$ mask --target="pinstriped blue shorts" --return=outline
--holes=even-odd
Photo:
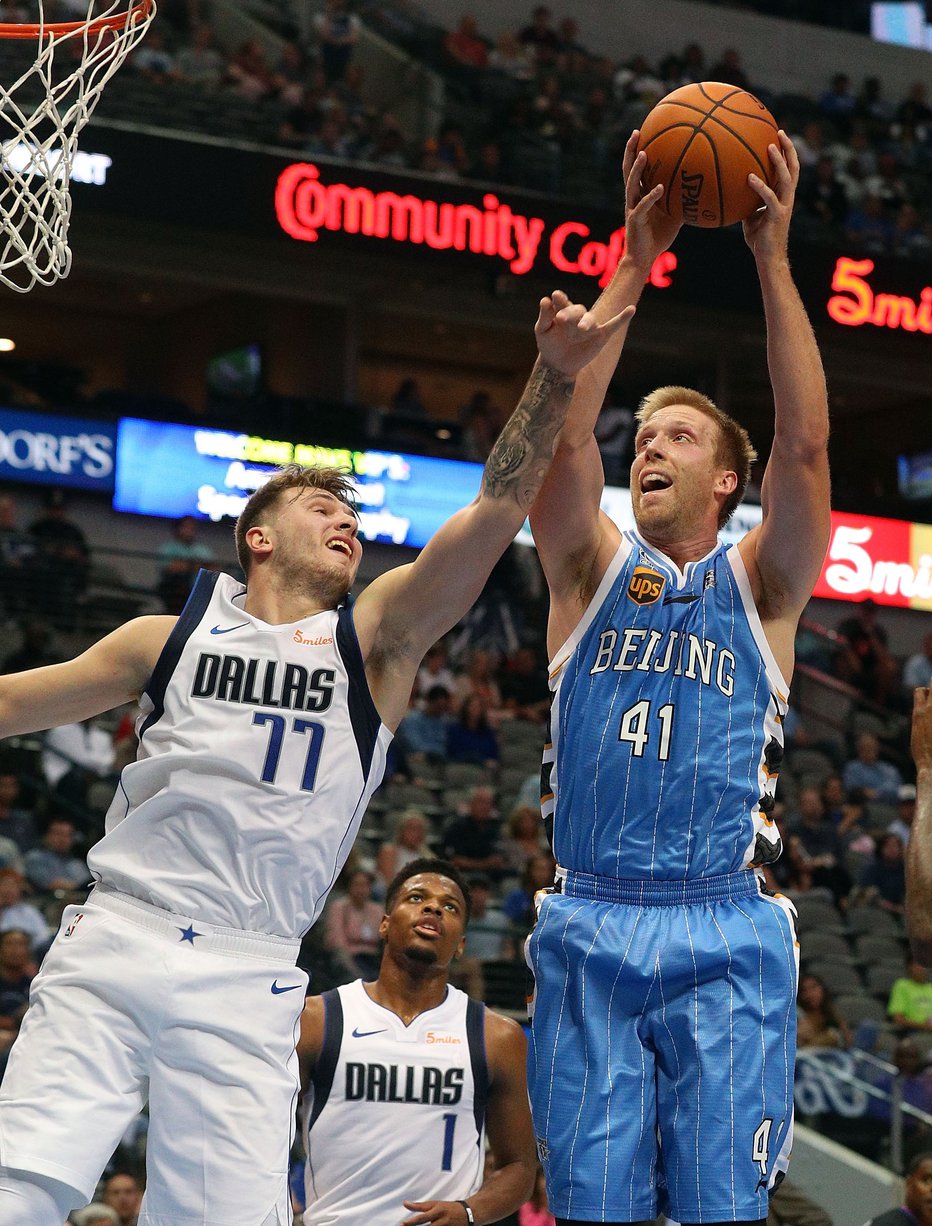
[[[653,1220],[659,1210],[680,1222],[754,1221],[767,1217],[767,1192],[786,1168],[792,1140],[792,1105],[798,951],[790,903],[762,892],[752,872],[684,882],[622,882],[569,872],[563,892],[545,896],[527,949],[536,989],[528,1069],[532,1111],[552,1212],[559,1217],[597,1221]]]

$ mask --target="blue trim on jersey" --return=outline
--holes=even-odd
[[[307,1124],[309,1132],[327,1103],[330,1094],[342,1044],[344,1022],[341,998],[336,988],[323,993],[321,997],[325,1011],[325,1024],[323,1044],[311,1074],[311,1086],[313,1090],[313,1108]]]
[[[347,671],[348,681],[348,709],[359,753],[364,778],[368,778],[381,721],[370,691],[353,619],[352,605],[349,600],[338,611],[336,645]]]
[[[481,1137],[485,1122],[489,1082],[485,1042],[485,1006],[480,1002],[468,998],[466,1010],[466,1029],[474,1087],[474,1115],[477,1133],[477,1137]]]
[[[153,708],[140,729],[140,738],[164,715],[164,703],[167,687],[177,665],[187,641],[200,622],[209,604],[219,577],[219,572],[210,572],[200,569],[197,575],[189,597],[166,642],[144,691],[153,703]]]

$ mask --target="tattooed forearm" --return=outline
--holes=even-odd
[[[512,498],[522,508],[529,510],[543,482],[552,459],[556,437],[564,422],[573,394],[576,380],[538,361],[517,407],[496,441],[484,469],[482,493],[493,498]]]

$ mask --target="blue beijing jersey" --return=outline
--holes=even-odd
[[[545,751],[542,790],[544,817],[552,822],[554,852],[560,866],[615,878],[663,880],[726,874],[774,861],[782,848],[770,815],[783,747],[782,725],[789,691],[764,635],[739,549],[719,544],[709,555],[682,570],[628,530],[579,625],[555,657],[551,667],[552,706],[550,739]]]

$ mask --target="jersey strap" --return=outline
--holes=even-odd
[[[368,778],[381,721],[370,692],[353,619],[352,606],[349,601],[338,609],[336,636],[336,645],[347,671],[348,681],[348,707],[351,722],[359,753],[363,776]]]
[[[310,1130],[326,1104],[331,1090],[342,1044],[344,1023],[342,1002],[338,989],[332,989],[323,993],[321,998],[325,1008],[325,1027],[322,1047],[311,1076],[311,1083],[313,1090],[313,1107],[307,1125]]]
[[[473,1105],[477,1136],[483,1136],[488,1095],[488,1069],[485,1044],[485,1006],[480,1002],[468,999],[466,1011],[466,1023],[467,1041],[469,1049],[474,1087]]]
[[[211,572],[200,569],[187,601],[158,659],[145,691],[153,703],[153,708],[140,729],[140,737],[163,716],[166,690],[187,641],[200,622],[209,604],[219,577],[219,572]]]

